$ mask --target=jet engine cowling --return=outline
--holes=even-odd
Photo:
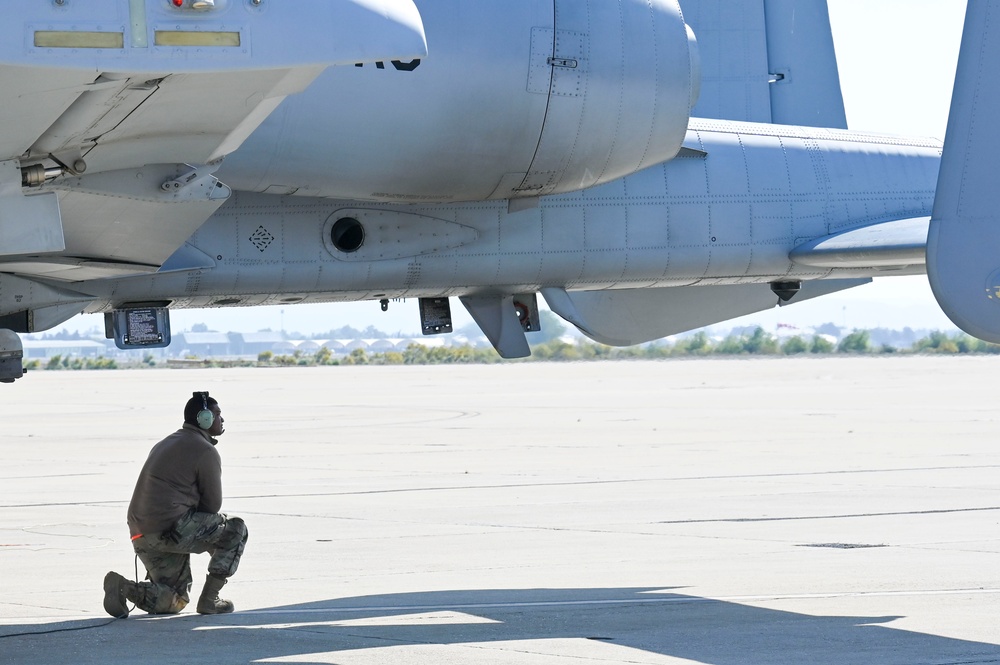
[[[529,90],[548,93],[548,104],[538,148],[522,183],[499,198],[569,192],[613,180],[673,158],[681,147],[691,109],[697,100],[700,75],[694,34],[685,24],[676,0],[659,0],[655,2],[609,2],[598,0],[556,0],[555,30],[533,30],[533,40],[551,40],[553,47],[546,76],[540,75],[541,85],[529,78]]]
[[[234,189],[388,202],[469,201],[526,197],[573,191],[609,181],[672,158],[679,151],[699,86],[697,47],[676,0],[515,0],[471,2],[464,0],[422,0],[417,3],[427,34],[429,54],[425,60],[330,68],[304,92],[288,98],[224,164],[217,175]]]

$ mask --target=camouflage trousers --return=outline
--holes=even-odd
[[[207,552],[211,554],[207,572],[214,577],[228,578],[236,572],[249,533],[242,519],[219,513],[188,512],[171,529],[160,534],[143,535],[132,541],[135,552],[147,570],[146,580],[136,584],[136,598],[130,598],[138,608],[153,614],[174,614],[180,612],[190,601],[189,593],[193,582],[189,555]]]

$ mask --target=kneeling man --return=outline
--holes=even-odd
[[[211,553],[207,578],[196,609],[201,614],[231,613],[235,608],[230,601],[219,598],[219,592],[237,569],[247,538],[247,529],[242,519],[222,514],[221,457],[216,448],[217,438],[225,431],[219,403],[206,392],[195,392],[184,408],[184,426],[153,447],[139,475],[127,514],[127,519],[135,552],[147,570],[146,581],[132,582],[115,572],[108,572],[104,581],[104,608],[113,617],[128,617],[128,601],[150,614],[177,614],[189,603],[192,580],[190,553]]]

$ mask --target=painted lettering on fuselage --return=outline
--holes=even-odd
[[[404,62],[399,60],[394,60],[390,61],[391,65],[398,71],[414,71],[421,63],[421,58],[416,58],[408,62]],[[385,61],[376,61],[374,64],[377,69],[385,69]],[[354,67],[363,67],[365,63],[356,63]]]

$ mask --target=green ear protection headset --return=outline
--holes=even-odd
[[[209,407],[208,402],[209,393],[206,391],[194,392],[195,397],[201,396],[202,400],[202,410],[197,413],[196,420],[197,424],[201,429],[206,430],[210,429],[213,425],[215,420],[215,415]]]

